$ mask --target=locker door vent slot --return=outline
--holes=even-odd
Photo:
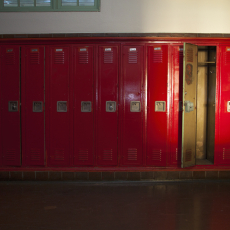
[[[33,161],[39,161],[40,159],[40,153],[41,155],[40,149],[31,149],[30,152],[30,160]]]
[[[64,52],[56,52],[54,58],[54,63],[57,64],[64,64],[65,62],[65,57]]]
[[[41,101],[33,101],[33,112],[43,112],[43,102]]]
[[[15,53],[13,52],[8,52],[10,53],[6,53],[6,64],[9,65],[14,65],[15,63]]]
[[[116,102],[114,101],[106,101],[106,112],[116,112]]]
[[[88,159],[88,149],[80,149],[78,153],[78,160],[81,161],[87,161]]]
[[[113,51],[104,51],[104,64],[112,64],[113,62]]]
[[[67,112],[67,101],[57,101],[57,112]]]
[[[137,161],[137,149],[134,148],[130,149],[132,148],[128,149],[128,161]]]
[[[113,150],[111,149],[107,150],[104,150],[103,153],[103,160],[106,161],[112,161],[113,155]]]
[[[162,150],[152,150],[152,160],[155,161],[161,162],[162,154]]]
[[[16,151],[12,149],[8,150],[7,149],[5,156],[5,160],[9,162],[15,161]]]
[[[192,160],[192,151],[193,150],[190,149],[186,150],[185,158],[185,162],[188,162]]]
[[[88,52],[89,51],[83,51],[85,52],[82,51],[80,52],[79,53],[79,64],[88,64],[89,63]]]
[[[163,61],[163,51],[161,50],[155,50],[154,48],[153,57],[153,63],[162,63]]]
[[[138,52],[136,51],[129,51],[128,54],[128,63],[131,64],[136,64],[138,61]]]
[[[9,101],[8,104],[8,111],[11,112],[17,112],[18,110],[18,101]]]
[[[187,51],[187,55],[186,53],[187,58],[187,62],[193,62],[193,49],[192,48],[188,48]]]
[[[140,112],[141,111],[140,102],[141,101],[131,101],[130,104],[130,111],[133,112]]]
[[[55,149],[55,153],[54,160],[57,161],[64,161],[64,150],[62,149],[57,149],[56,151]]]
[[[39,52],[34,52],[30,54],[30,63],[33,64],[40,64],[39,61],[40,60],[39,56]]]
[[[91,101],[82,101],[81,104],[81,112],[91,112]]]
[[[229,161],[230,157],[230,149],[227,149],[223,148],[223,160],[228,159]]]
[[[225,64],[230,64],[230,52],[228,51],[226,52],[225,53]]]

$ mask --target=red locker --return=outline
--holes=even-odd
[[[122,46],[122,69],[121,92],[121,98],[122,112],[120,120],[121,122],[121,131],[120,135],[121,153],[122,160],[121,158],[122,165],[135,166],[142,165],[143,161],[143,107],[144,109],[143,102],[144,104],[143,95],[143,87],[144,65],[144,46],[138,45]]]
[[[3,46],[1,51],[1,74],[0,72],[1,81],[0,85],[1,89],[1,139],[1,155],[2,161],[4,166],[20,166],[21,162],[21,146],[20,139],[21,141],[20,126],[20,47],[16,46]]]
[[[74,92],[74,165],[93,165],[94,161],[94,46],[89,46],[82,45],[73,47],[74,57],[74,70],[73,74]]]
[[[167,108],[168,104],[167,99],[167,92],[168,60],[168,45],[157,45],[152,46],[148,46],[148,96],[147,98],[148,102],[147,106],[148,110],[147,115],[147,165],[160,166],[166,166],[167,142],[167,132],[168,134],[167,125]]]
[[[97,161],[98,165],[104,165],[106,166],[117,165],[118,158],[117,156],[118,150],[117,146],[118,146],[118,90],[118,80],[119,60],[118,56],[119,50],[119,46],[115,45],[109,46],[99,46],[98,57],[99,58],[97,87],[98,91],[97,96],[97,129],[96,133],[97,147]]]
[[[181,147],[182,131],[181,133],[182,127],[182,103],[183,81],[183,46],[171,46],[171,50],[172,76],[171,86],[172,84],[171,93],[172,96],[171,99],[172,106],[170,110],[170,125],[171,123],[170,129],[171,145],[170,150],[171,156],[170,161],[170,165],[176,165],[180,166],[181,158]]]
[[[22,47],[21,52],[21,95],[22,133],[22,164],[25,166],[43,166],[45,162],[44,155],[45,157],[44,122],[44,68],[45,70],[44,61],[44,47],[40,46],[29,46],[27,47]]]
[[[69,91],[70,83],[70,51],[69,47],[65,46],[55,46],[48,48],[47,53],[49,61],[47,70],[49,77],[47,78],[46,91],[46,105],[48,102],[48,111],[46,112],[47,116],[46,123],[47,144],[47,148],[48,166],[69,166],[70,164],[71,151],[70,144],[72,139],[70,127],[71,118],[70,103],[70,89]]]
[[[221,63],[220,70],[220,102],[218,107],[217,107],[219,111],[219,145],[215,147],[218,149],[218,164],[230,164],[230,131],[229,133],[230,125],[230,72],[230,45],[228,46],[220,46],[220,55],[221,53],[220,62]]]

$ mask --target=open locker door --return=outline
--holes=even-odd
[[[196,140],[196,108],[197,74],[197,63],[198,55],[197,57],[198,49],[196,45],[184,43],[184,48],[183,53],[184,51],[183,70],[183,100],[182,123],[182,149],[181,166],[182,168],[189,167],[195,165]]]

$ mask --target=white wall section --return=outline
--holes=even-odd
[[[18,12],[16,13],[12,12],[0,13],[0,34],[17,34],[50,33],[161,33],[230,33],[230,28],[229,24],[230,18],[230,0],[152,0],[101,0],[101,12]]]

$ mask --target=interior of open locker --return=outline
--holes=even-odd
[[[216,87],[216,46],[198,46],[198,63],[197,86],[197,121],[196,144],[196,165],[214,164],[214,154],[215,132],[215,109]]]

